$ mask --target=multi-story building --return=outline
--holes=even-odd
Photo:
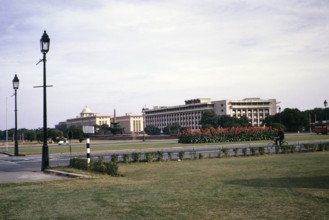
[[[93,113],[87,106],[82,109],[80,115],[75,118],[65,120],[67,121],[65,122],[61,122],[56,126],[66,126],[64,127],[79,126],[77,127],[83,126],[106,125],[111,126],[111,124],[116,123],[118,124],[120,128],[123,128],[124,133],[137,133],[142,132],[144,127],[143,122],[143,116],[141,115],[136,115],[128,114],[128,113],[124,116],[116,116],[115,109],[114,112],[114,116],[106,115],[102,115],[98,113]]]
[[[101,125],[105,124],[110,125],[110,121],[111,117],[108,115],[102,115],[98,113],[93,113],[86,105],[81,112],[80,115],[75,118],[69,119],[66,120],[66,123],[67,127],[76,126],[88,126]]]
[[[161,129],[170,125],[178,123],[181,127],[189,127],[193,129],[197,129],[201,128],[200,121],[202,113],[208,110],[213,110],[218,115],[227,115],[239,118],[242,116],[248,116],[250,123],[254,126],[260,126],[265,118],[267,116],[276,114],[276,107],[277,103],[275,99],[248,98],[241,100],[227,100],[213,101],[209,98],[197,98],[199,99],[186,100],[185,105],[171,106],[157,106],[152,109],[145,109],[145,125],[148,126],[152,125]]]
[[[121,129],[122,128],[123,128],[125,133],[139,133],[143,131],[144,129],[143,120],[143,116],[141,115],[133,115],[130,113],[126,113],[126,115],[124,116],[116,116],[115,118],[115,122],[119,123]]]

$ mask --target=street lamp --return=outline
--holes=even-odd
[[[281,129],[281,107],[279,105],[279,117],[280,127]]]
[[[12,82],[13,84],[13,88],[15,91],[15,95],[14,93],[15,97],[15,140],[14,155],[17,156],[19,155],[18,146],[17,124],[17,91],[19,87],[19,80],[16,74],[15,75],[15,76]]]
[[[43,138],[42,157],[42,161],[41,170],[44,171],[48,166],[49,168],[49,156],[47,138],[48,140],[47,127],[47,108],[46,87],[47,87],[46,80],[46,54],[49,50],[50,43],[50,39],[45,30],[40,40],[40,49],[42,54],[43,52],[43,60],[42,58],[43,64]]]
[[[326,134],[328,134],[328,128],[327,115],[327,110],[326,112],[327,106],[327,102],[325,99],[324,104],[325,109],[326,121]]]
[[[145,110],[144,106],[142,110],[143,116],[143,142],[145,142]]]

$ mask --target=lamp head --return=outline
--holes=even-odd
[[[40,49],[42,53],[47,53],[49,50],[50,43],[50,39],[46,32],[45,30],[40,40]]]
[[[15,75],[15,76],[12,82],[13,82],[13,89],[16,90],[19,88],[19,80],[16,74]]]

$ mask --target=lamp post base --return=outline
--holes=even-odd
[[[49,166],[49,160],[48,147],[47,145],[43,145],[42,150],[42,166],[41,168],[43,172],[46,168],[50,167]]]

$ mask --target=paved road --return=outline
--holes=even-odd
[[[55,180],[60,180],[68,177],[65,177],[56,175],[48,174],[41,172],[41,160],[40,156],[36,156],[14,157],[3,154],[0,154],[0,183],[24,182],[46,181]]]

